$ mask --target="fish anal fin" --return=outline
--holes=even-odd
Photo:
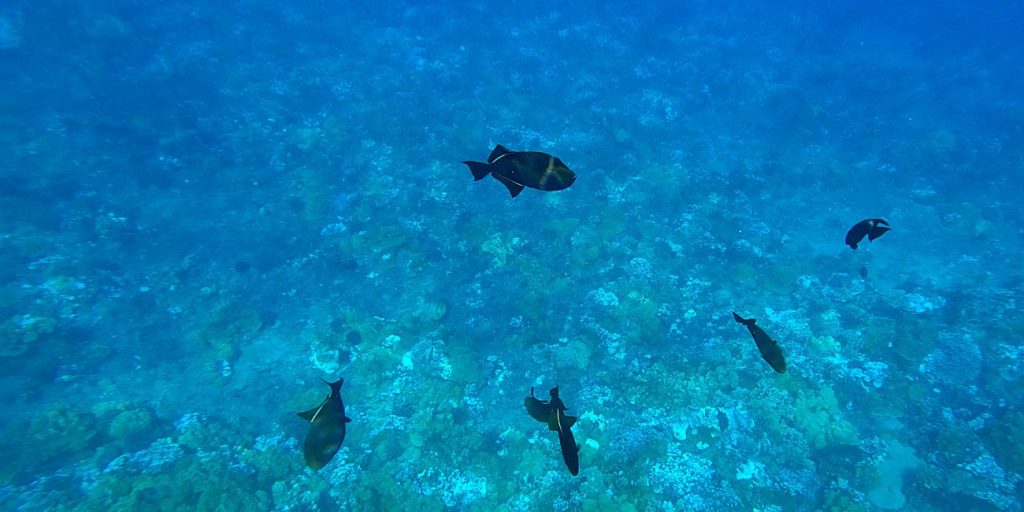
[[[522,191],[525,187],[523,185],[504,177],[497,174],[492,174],[494,177],[496,179],[507,187],[510,193],[512,198],[517,197]]]

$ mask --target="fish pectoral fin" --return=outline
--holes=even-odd
[[[512,198],[514,198],[520,194],[525,187],[523,185],[509,179],[503,176],[496,174],[492,174],[497,180],[506,186],[510,193]]]

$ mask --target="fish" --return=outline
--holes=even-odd
[[[531,388],[530,396],[526,397],[524,401],[525,408],[530,416],[543,423],[548,423],[548,419],[551,413],[551,407],[549,402],[538,399],[534,396],[534,388]]]
[[[559,397],[559,391],[557,386],[550,390],[551,399],[549,403],[551,410],[547,421],[550,430],[558,432],[560,447],[564,462],[573,476],[577,476],[579,472],[579,447],[570,428],[577,422],[577,417],[564,415],[567,408]]]
[[[745,325],[752,336],[763,359],[777,372],[781,374],[787,372],[787,366],[782,352],[777,342],[773,339],[760,327],[756,325],[756,319],[744,319],[734,312],[732,312],[734,319],[739,323]]]
[[[845,243],[855,251],[859,243],[867,236],[869,241],[873,241],[887,232],[891,230],[891,228],[886,220],[878,218],[871,218],[860,221],[851,228],[846,235]]]
[[[575,182],[577,176],[559,158],[546,153],[533,151],[521,152],[511,151],[499,144],[494,147],[486,162],[463,161],[469,168],[476,182],[490,175],[506,186],[512,198],[517,197],[525,187],[547,191],[565,190]]]
[[[340,448],[346,436],[346,424],[352,421],[346,416],[345,408],[339,392],[345,380],[341,378],[334,383],[322,381],[330,387],[330,392],[320,405],[309,410],[297,413],[299,417],[311,423],[303,444],[303,451],[305,462],[310,469],[316,471],[328,464]]]

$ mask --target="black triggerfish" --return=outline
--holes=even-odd
[[[341,378],[337,381],[332,383],[324,381],[332,390],[319,406],[296,414],[311,424],[303,444],[303,451],[305,460],[308,466],[315,471],[325,466],[335,455],[340,448],[346,435],[346,424],[352,420],[346,416],[340,392],[345,379]]]
[[[551,406],[547,401],[543,401],[534,397],[534,388],[531,387],[530,396],[526,397],[524,401],[525,408],[530,416],[539,421],[546,424],[551,413]]]
[[[760,327],[756,325],[756,319],[744,319],[734,312],[732,312],[735,321],[746,326],[753,338],[764,360],[778,373],[785,373],[787,369],[786,363],[781,350],[777,342],[773,339]]]
[[[559,398],[557,386],[550,390],[551,399],[549,403],[551,410],[548,419],[549,429],[558,432],[560,447],[564,461],[573,476],[579,475],[579,447],[570,428],[576,423],[578,417],[567,416],[563,413],[568,409]]]
[[[891,228],[886,220],[878,218],[864,219],[851,227],[846,236],[845,243],[855,251],[859,243],[867,236],[870,242],[875,240],[890,230]]]
[[[471,171],[476,182],[490,175],[506,186],[513,198],[519,195],[525,187],[548,191],[554,191],[566,189],[574,183],[576,176],[559,158],[546,153],[533,151],[523,152],[511,151],[499,144],[495,146],[486,162],[464,161]]]

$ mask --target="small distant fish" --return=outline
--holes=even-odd
[[[859,243],[867,236],[870,242],[877,239],[891,229],[887,221],[877,218],[863,220],[851,227],[846,236],[845,243],[853,249],[856,250]]]
[[[346,416],[340,392],[345,379],[341,378],[333,383],[323,381],[330,386],[331,391],[319,406],[296,414],[311,424],[303,445],[303,451],[305,460],[309,468],[317,470],[325,466],[336,454],[343,442],[346,434],[346,424],[352,420]]]
[[[513,198],[519,195],[525,187],[548,191],[554,191],[566,189],[574,183],[576,176],[559,158],[543,152],[519,152],[511,151],[499,144],[495,146],[486,162],[464,161],[471,171],[476,181],[483,179],[489,174],[506,186]]]
[[[744,319],[734,312],[732,312],[735,321],[746,326],[753,338],[764,360],[778,373],[786,373],[787,367],[782,352],[776,341],[771,338],[763,329],[756,325],[756,319]]]
[[[536,398],[534,395],[534,388],[531,388],[530,395],[524,399],[524,404],[530,416],[539,421],[546,424],[551,413],[551,407],[549,403]]]
[[[859,270],[859,274],[863,279],[867,279],[868,275],[868,269],[866,266],[862,266]]]

